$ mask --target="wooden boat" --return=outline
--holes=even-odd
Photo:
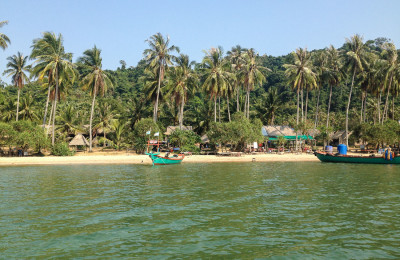
[[[400,164],[400,155],[399,157],[389,156],[389,159],[387,155],[387,154],[379,157],[377,156],[365,156],[343,155],[335,155],[331,153],[317,151],[314,153],[317,157],[317,158],[323,162],[327,162],[348,163],[353,163],[374,164]]]
[[[161,156],[159,152],[154,153],[150,153],[146,152],[147,155],[152,159],[153,165],[163,165],[180,164],[184,158],[185,156],[184,154],[174,155],[170,157],[169,155],[168,157],[168,152],[166,155],[162,156]]]

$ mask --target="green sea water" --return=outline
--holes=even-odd
[[[400,166],[382,165],[331,164],[315,162],[293,163],[274,163],[192,164],[153,167],[141,165],[0,167],[0,259],[19,259],[23,258],[46,259],[68,258],[99,259],[132,258],[143,259],[216,259],[266,259],[353,259],[400,258]]]

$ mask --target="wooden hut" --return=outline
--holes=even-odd
[[[85,149],[90,145],[88,141],[86,139],[82,134],[77,134],[71,141],[69,144],[69,146],[76,146],[74,147],[78,148],[78,146],[84,146],[85,148]]]

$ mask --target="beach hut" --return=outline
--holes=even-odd
[[[268,137],[268,141],[278,141],[278,136],[282,136],[288,141],[289,141],[291,146],[294,147],[296,142],[296,131],[292,128],[288,126],[263,126],[261,130],[264,137]],[[314,140],[314,138],[310,135],[303,135],[297,134],[298,145],[302,146],[306,140]]]
[[[332,145],[337,146],[337,145],[345,143],[346,139],[346,137],[345,130],[340,130],[342,131],[337,131],[335,132],[330,136],[331,142]],[[353,133],[351,132],[352,131],[348,132],[348,138]]]
[[[89,147],[89,143],[86,139],[82,134],[77,134],[71,141],[69,144],[69,146],[75,146],[77,148],[79,146],[85,146],[85,150],[88,145]]]
[[[166,132],[164,132],[164,135],[168,136],[172,134],[175,130],[180,129],[180,126],[168,126],[166,130]],[[192,131],[192,126],[182,126],[181,130],[186,131]]]

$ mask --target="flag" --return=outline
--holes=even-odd
[[[158,132],[153,135],[155,136],[159,136],[159,132]]]
[[[150,135],[151,131],[150,130],[146,132],[146,135]]]

